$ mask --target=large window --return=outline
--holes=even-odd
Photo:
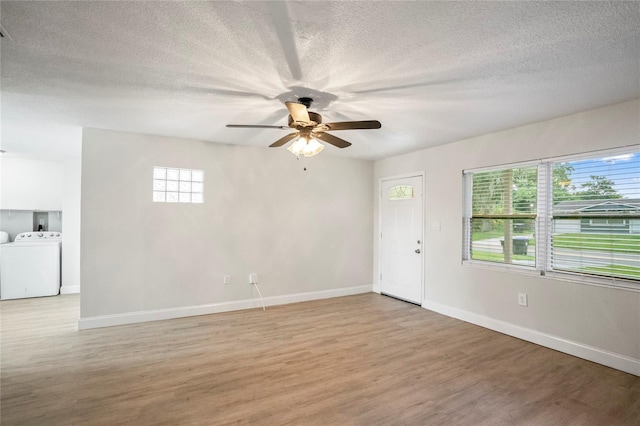
[[[578,274],[582,276],[629,281],[634,284],[640,282],[640,152],[599,153],[599,155],[547,160],[532,164],[513,165],[494,169],[465,171],[465,203],[463,260],[491,262],[538,270],[542,273],[553,272]]]

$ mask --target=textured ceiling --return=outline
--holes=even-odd
[[[355,145],[342,151],[329,146],[324,154],[376,159],[640,97],[640,2],[159,2],[87,1],[61,2],[1,1],[0,22],[9,36],[0,40],[2,149],[15,153],[34,153],[52,157],[79,156],[82,126],[190,138],[229,144],[267,146],[287,132],[281,130],[227,129],[225,123],[286,125],[285,101],[308,95],[316,100],[312,109],[322,114],[325,121],[376,119],[384,124],[381,130],[352,130],[338,133]]]

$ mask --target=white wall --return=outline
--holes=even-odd
[[[9,235],[10,241],[14,241],[16,236],[21,233],[27,231],[32,231],[33,227],[33,211],[13,210],[0,210],[0,230],[8,233]]]
[[[62,232],[62,216],[61,211],[58,211],[54,212],[50,211],[47,216],[48,224],[46,230],[51,231],[58,232]]]
[[[12,157],[10,153],[2,156],[0,172],[2,190],[1,191],[0,208],[7,210],[42,210],[61,211],[63,206],[64,176],[63,162],[59,161],[50,161],[28,158],[20,158]]]
[[[376,187],[379,178],[424,170],[426,183],[425,192],[425,306],[432,309],[609,365],[640,375],[640,292],[603,287],[537,276],[530,276],[493,269],[463,265],[461,261],[462,227],[462,170],[637,144],[640,140],[640,99],[596,110],[543,122],[378,161],[374,165]],[[529,307],[520,307],[517,303],[517,292],[528,293]],[[374,239],[374,277],[378,277],[378,238]],[[378,235],[378,195],[375,199],[374,235]],[[433,222],[441,223],[441,231],[433,231]]]
[[[81,196],[81,162],[79,158],[72,158],[64,161],[64,188],[62,200],[63,209],[62,218],[63,241],[62,246],[62,283],[61,294],[76,293],[80,292],[80,219],[81,215],[80,210],[81,206],[80,202]]]
[[[370,292],[372,283],[373,162],[331,156],[331,148],[307,161],[308,172],[303,171],[301,162],[284,149],[274,149],[225,145],[187,140],[90,129],[83,129],[81,236],[81,328],[159,318],[152,313],[167,313],[167,317],[203,313],[198,307],[257,299],[257,293],[248,283],[248,273],[258,273],[261,292],[267,298],[306,294],[335,294],[334,290],[355,288]],[[154,165],[205,170],[204,205],[152,203],[152,172]],[[232,275],[231,285],[223,285],[223,275]],[[111,320],[99,324],[99,318]]]

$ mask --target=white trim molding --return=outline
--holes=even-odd
[[[172,319],[240,310],[257,308],[261,306],[260,301],[255,299],[246,299],[244,300],[162,309],[115,314],[82,318],[78,319],[78,329],[82,330],[152,321]],[[271,306],[323,299],[359,294],[372,292],[372,285],[357,286],[310,292],[268,297],[264,298],[264,306]]]
[[[640,359],[637,359],[555,336],[531,329],[495,319],[482,315],[440,304],[432,301],[424,300],[422,307],[429,310],[492,330],[543,346],[616,369],[635,375],[640,377]]]

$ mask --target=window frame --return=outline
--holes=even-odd
[[[629,290],[640,292],[640,279],[627,278],[564,270],[558,270],[553,268],[551,256],[553,251],[552,238],[554,221],[553,210],[553,183],[552,176],[554,164],[562,162],[572,162],[583,161],[623,154],[639,154],[640,150],[637,145],[633,145],[619,148],[595,151],[558,157],[552,157],[531,161],[512,163],[480,168],[462,170],[463,194],[463,219],[462,264],[466,266],[511,271],[523,274],[549,277],[554,279]],[[537,185],[537,210],[535,220],[535,234],[536,238],[535,259],[535,267],[515,264],[473,259],[471,253],[472,243],[471,239],[472,227],[473,174],[489,171],[497,171],[532,166],[536,164],[538,168]]]

